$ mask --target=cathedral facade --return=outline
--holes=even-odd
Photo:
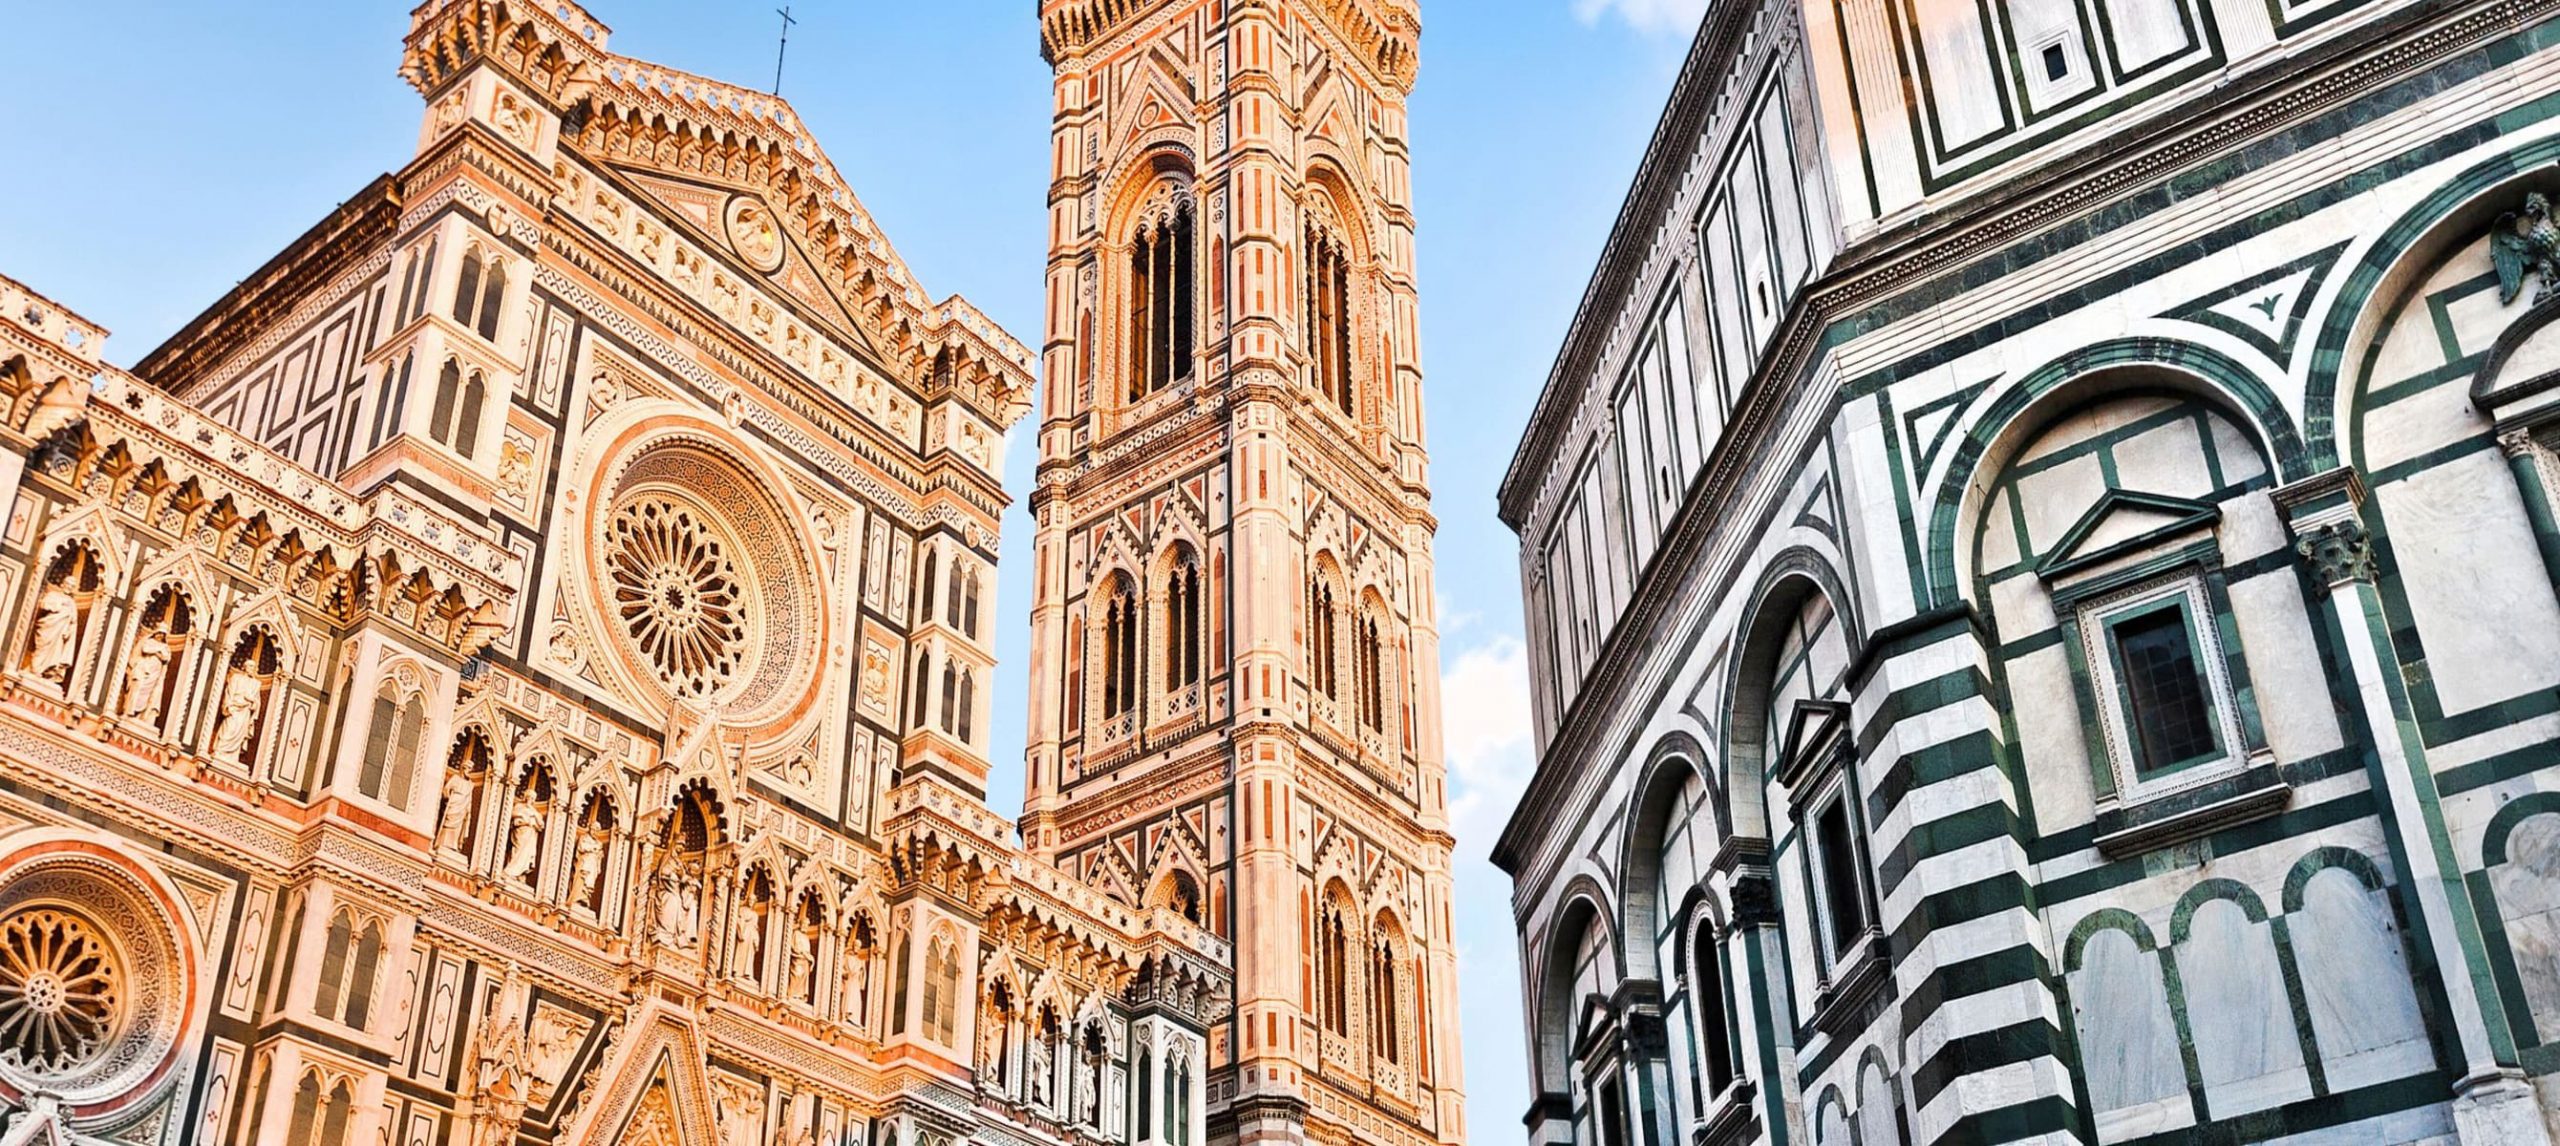
[[[22,284],[0,279],[0,1143],[767,1146],[1207,1146],[1210,1142],[1457,1143],[1460,1093],[1402,110],[1419,22],[1409,0],[1043,3],[1038,16],[1058,81],[1052,317],[1035,351],[956,296],[928,296],[785,102],[612,52],[608,27],[568,0],[428,0],[412,13],[400,68],[425,105],[413,152],[128,371],[105,363],[104,330]],[[1030,800],[1021,832],[986,806],[1002,447],[1044,370]]]
[[[1501,512],[1520,537],[1541,763],[1494,856],[1512,874],[1533,1060],[1526,1135],[1536,1145],[2347,1142],[2549,1143],[2560,1126],[2560,470],[2553,384],[2560,372],[2560,7],[2535,0],[2115,0],[2094,4],[1713,3],[1503,485]]]

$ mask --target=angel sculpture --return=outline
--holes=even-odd
[[[2502,214],[2491,234],[2491,259],[2499,284],[2501,305],[2511,303],[2520,294],[2526,274],[2538,275],[2540,282],[2533,302],[2540,304],[2560,281],[2560,224],[2554,224],[2551,201],[2540,192],[2528,193],[2521,211]]]

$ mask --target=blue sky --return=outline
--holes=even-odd
[[[1513,537],[1494,517],[1493,495],[1706,0],[1424,0],[1423,70],[1412,113],[1430,445],[1434,462],[1452,791],[1459,835],[1459,932],[1471,1132],[1485,1142],[1513,1141],[1527,1097],[1508,883],[1483,860],[1532,764]],[[252,4],[91,0],[77,5],[10,5],[0,63],[16,97],[0,128],[11,176],[0,180],[0,270],[113,330],[108,357],[128,366],[366,182],[409,158],[422,108],[395,70],[408,3],[268,0]],[[931,293],[962,292],[1027,341],[1036,340],[1041,303],[1049,104],[1030,0],[800,0],[783,91]],[[619,52],[751,87],[771,83],[778,20],[771,0],[587,0]],[[1007,522],[1000,699],[1023,694],[1028,522],[1019,509]],[[1009,815],[1020,807],[1021,706],[999,703],[992,804]],[[1021,448],[1010,459],[1011,487],[1028,490],[1032,458]]]

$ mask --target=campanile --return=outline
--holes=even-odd
[[[1211,1136],[1218,1141],[1456,1143],[1463,1139],[1446,802],[1406,115],[1420,25],[1413,0],[1042,0],[1043,52],[1056,71],[1044,353],[1025,838],[1032,851],[1133,906],[1176,913],[1235,945],[1235,1014],[1212,1033]]]

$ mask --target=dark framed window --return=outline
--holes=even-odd
[[[2203,652],[2184,599],[2170,597],[2107,619],[2107,640],[2125,704],[2137,772],[2145,777],[2174,771],[2221,757],[2223,753],[2210,685],[2203,672]]]

